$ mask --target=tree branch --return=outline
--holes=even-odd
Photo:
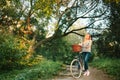
[[[82,34],[76,33],[76,31],[78,31],[89,28],[94,29],[99,29],[97,28],[89,27],[97,21],[103,20],[104,19],[99,19],[95,21],[94,21],[85,27],[79,28],[80,29],[75,29],[63,34],[63,36],[65,36],[71,33],[74,33],[80,35]]]
[[[91,12],[95,7],[97,7],[98,3],[96,3],[96,5],[95,5],[95,1],[93,3],[92,2],[90,7],[89,10],[85,12],[82,16],[83,16],[87,15],[89,12]],[[97,2],[97,1],[96,2]]]

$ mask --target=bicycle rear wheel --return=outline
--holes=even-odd
[[[81,75],[82,71],[81,64],[78,59],[73,59],[75,60],[72,60],[70,67],[70,69],[71,75],[75,78],[79,78]]]

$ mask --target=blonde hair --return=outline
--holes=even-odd
[[[91,40],[91,35],[88,33],[87,33],[84,38],[84,41],[89,40]]]

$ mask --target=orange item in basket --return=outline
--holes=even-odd
[[[79,44],[75,44],[71,46],[73,47],[72,48],[73,52],[80,52],[82,50],[82,46],[78,45]]]

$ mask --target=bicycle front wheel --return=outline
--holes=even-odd
[[[82,69],[81,66],[82,68],[81,64],[78,59],[73,59],[75,60],[72,60],[70,67],[70,71],[72,76],[75,78],[79,78],[80,77],[82,72]]]

